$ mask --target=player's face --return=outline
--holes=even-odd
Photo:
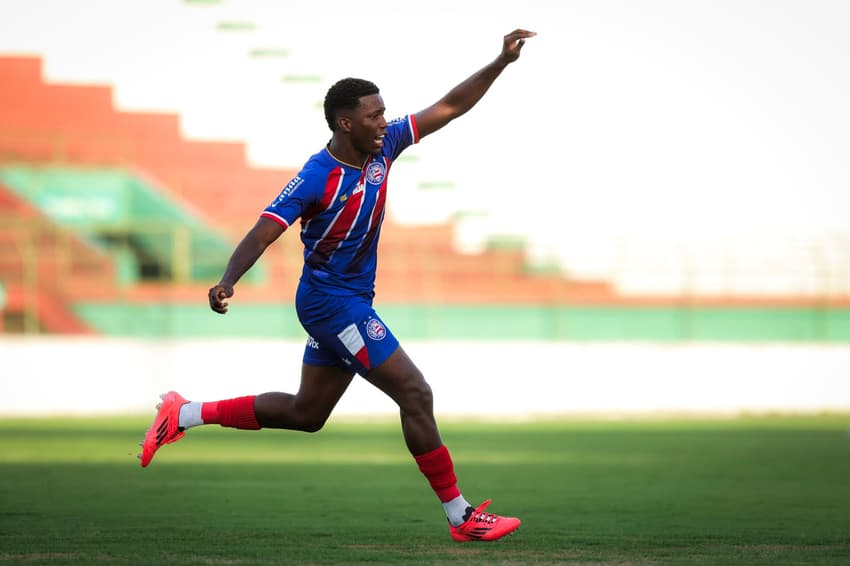
[[[383,145],[383,139],[386,132],[387,122],[385,118],[385,107],[382,98],[379,94],[365,96],[360,98],[360,103],[351,116],[351,140],[355,148],[359,151],[371,154],[379,153]]]

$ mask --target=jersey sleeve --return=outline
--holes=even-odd
[[[402,151],[411,145],[419,142],[419,136],[414,115],[411,114],[403,117],[395,119],[388,123],[386,135],[384,140],[385,148],[385,153],[394,161]]]
[[[292,179],[282,190],[275,200],[262,211],[261,216],[275,221],[286,229],[307,211],[313,208],[321,198],[322,188],[319,183],[311,183],[308,176],[303,176],[303,171]]]

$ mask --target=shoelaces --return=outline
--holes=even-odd
[[[472,520],[475,522],[491,523],[495,523],[498,519],[492,514],[487,513],[483,512],[473,513]]]

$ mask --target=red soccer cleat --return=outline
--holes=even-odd
[[[146,433],[144,440],[141,444],[142,452],[137,456],[141,459],[141,467],[147,467],[158,449],[162,446],[180,440],[185,434],[179,427],[179,417],[180,407],[188,401],[174,391],[169,391],[168,393],[161,395],[162,402],[157,406],[158,411],[151,427]]]
[[[473,511],[464,523],[456,527],[450,525],[449,529],[451,537],[456,541],[462,542],[473,541],[493,541],[512,533],[520,527],[521,522],[518,518],[501,516],[484,512],[485,508],[492,502],[488,499]]]

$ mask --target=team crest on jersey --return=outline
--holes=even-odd
[[[386,176],[386,169],[384,164],[379,161],[373,161],[367,166],[366,175],[366,179],[369,183],[378,185],[382,183]]]
[[[378,320],[373,318],[368,321],[366,325],[366,330],[368,337],[374,340],[378,341],[383,340],[386,336],[386,330],[382,323]]]

